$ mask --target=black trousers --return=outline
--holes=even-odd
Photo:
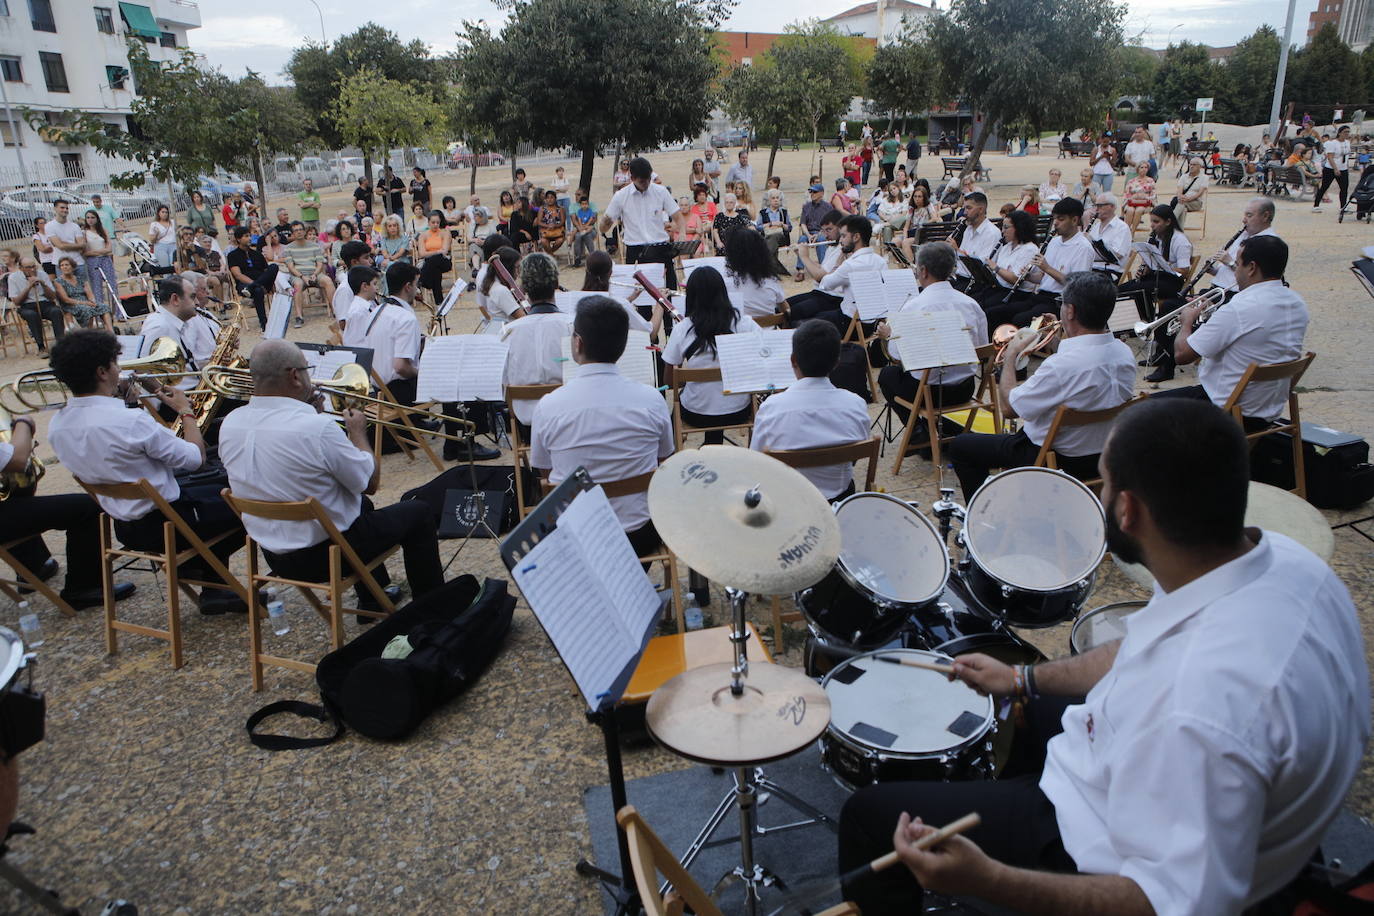
[[[419,281],[422,288],[430,290],[433,296],[433,304],[436,308],[444,299],[442,285],[443,277],[453,266],[451,259],[443,254],[435,254],[424,258],[420,265],[420,274]]]
[[[1135,293],[1142,295],[1151,303],[1155,304],[1155,313],[1159,314],[1160,304],[1177,296],[1183,286],[1183,278],[1167,272],[1147,271],[1144,276],[1131,280],[1118,287],[1118,296]]]
[[[212,554],[227,565],[229,558],[244,545],[244,533],[240,519],[224,501],[219,491],[228,483],[220,483],[189,486],[182,484],[180,497],[170,505],[187,523],[193,532],[203,539],[208,539],[225,532],[235,532],[210,548]],[[166,518],[155,509],[138,519],[131,521],[114,520],[114,533],[125,546],[138,550],[161,551],[164,547],[162,527]],[[207,565],[197,556],[178,566],[180,575],[215,581]],[[182,536],[177,534],[177,550],[186,549],[189,545]]]
[[[361,515],[342,534],[364,562],[369,562],[392,546],[400,544],[412,596],[418,598],[440,586],[443,581],[433,511],[424,500],[408,500],[380,509],[374,508],[369,499],[364,499]],[[329,549],[331,542],[327,539],[315,545],[283,553],[263,552],[275,575],[312,581],[326,581],[329,575]],[[360,583],[354,588],[358,601],[368,603],[375,601],[368,589]],[[381,564],[373,572],[374,577],[383,588],[391,581],[385,567]],[[352,574],[352,568],[345,562],[344,575]]]
[[[804,321],[816,317],[824,312],[839,311],[843,298],[829,294],[819,290],[814,290],[809,292],[798,294],[788,298],[788,307],[789,325],[794,328]]]
[[[879,373],[878,383],[885,400],[904,423],[909,423],[911,411],[895,402],[898,397],[913,404],[919,387],[919,381],[899,365],[885,366]],[[931,393],[934,404],[938,407],[948,404],[962,403],[972,398],[975,391],[977,379],[972,376],[965,381],[947,385],[931,385]]]
[[[675,246],[670,242],[642,245],[627,244],[625,251],[627,264],[653,263],[663,263],[665,268],[665,280],[667,288],[677,290],[677,284],[674,266],[674,261],[676,254]]]
[[[265,330],[267,319],[267,314],[265,306],[265,297],[268,292],[273,290],[280,265],[271,264],[250,284],[236,283],[240,295],[246,293],[250,296],[260,324],[260,328]]]
[[[1031,441],[1023,429],[1013,434],[995,434],[963,433],[955,437],[947,446],[950,459],[966,500],[971,497],[987,478],[993,468],[1006,469],[1033,465],[1041,448]],[[1057,462],[1061,470],[1079,479],[1096,477],[1098,455],[1071,457],[1056,453]]]
[[[0,530],[6,540],[32,535],[29,539],[15,546],[12,551],[16,559],[36,573],[51,555],[40,533],[50,530],[64,530],[67,535],[67,569],[63,592],[69,594],[94,590],[101,587],[99,541],[99,506],[90,496],[83,494],[74,494],[39,496],[14,495],[0,503]]]
[[[1192,385],[1151,392],[1151,399],[1158,398],[1188,399],[1206,401],[1211,401],[1210,397],[1201,385]],[[1253,433],[1267,428],[1273,424],[1263,418],[1244,416],[1242,425],[1246,433]]]
[[[879,784],[859,790],[846,801],[840,818],[838,866],[842,874],[892,851],[895,826],[903,810],[931,825],[941,826],[977,810],[983,822],[965,835],[990,856],[1012,866],[1065,873],[1076,873],[1077,867],[1062,845],[1053,805],[1038,787],[1039,772],[1043,769],[1046,743],[1061,730],[1060,723],[1067,699],[1044,697],[1028,705],[1026,725],[1018,730],[1013,755],[998,781],[915,782]],[[912,914],[920,911],[922,890],[909,869],[899,864],[845,888],[843,898],[857,903],[864,914]]]
[[[880,176],[891,181],[895,179],[895,173],[896,161],[892,162],[880,162]]]
[[[27,324],[33,339],[41,349],[46,349],[47,345],[45,339],[42,324],[43,320],[47,320],[51,326],[54,340],[60,340],[64,333],[64,314],[59,306],[50,300],[44,299],[35,304],[29,301],[19,307],[19,314]]]
[[[724,415],[713,415],[699,414],[684,408],[680,409],[681,418],[686,427],[693,427],[724,426],[736,423],[747,423],[752,415],[752,410],[749,406],[739,411]],[[711,430],[703,433],[705,445],[723,444],[725,430]]]
[[[637,556],[641,557],[655,553],[661,548],[662,544],[661,538],[651,520],[639,528],[626,532],[627,537]]]
[[[1349,171],[1336,171],[1324,166],[1322,170],[1322,176],[1320,185],[1313,199],[1313,208],[1319,207],[1324,196],[1334,180],[1339,189],[1339,201],[1342,208],[1346,207],[1348,196],[1348,183]]]
[[[1021,328],[1029,326],[1035,317],[1044,314],[1059,314],[1060,299],[1055,294],[1041,293],[1033,294],[1015,296],[1009,303],[1000,303],[985,309],[988,319],[990,339],[993,331],[1000,325],[1011,324]]]

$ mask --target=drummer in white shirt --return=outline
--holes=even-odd
[[[1136,376],[1133,352],[1106,329],[1116,301],[1116,288],[1104,275],[1082,270],[1066,277],[1060,316],[1064,337],[1057,348],[1026,381],[1018,386],[1015,372],[1009,370],[1031,339],[1013,339],[1006,347],[1003,368],[998,384],[1004,416],[1024,419],[1023,427],[1014,434],[961,433],[949,444],[949,455],[966,499],[970,498],[993,470],[1033,465],[1056,412],[1061,405],[1080,410],[1100,410],[1119,406],[1133,396]],[[1060,429],[1054,444],[1059,468],[1080,479],[1096,475],[1097,461],[1110,424],[1097,423]]]
[[[740,313],[751,317],[772,316],[785,307],[787,302],[784,292],[770,265],[773,259],[763,235],[747,226],[729,234],[725,250],[725,279],[730,301]]]
[[[843,218],[839,224],[838,247],[843,256],[842,262],[818,281],[816,291],[830,296],[829,302],[813,300],[802,303],[795,299],[790,301],[789,314],[793,326],[813,316],[833,322],[843,337],[857,308],[850,295],[850,276],[856,272],[884,270],[887,265],[885,258],[871,248],[872,224],[865,216],[851,215]],[[839,303],[828,308],[835,297],[839,297]]]
[[[963,198],[965,224],[961,238],[953,240],[957,246],[957,254],[988,262],[1002,240],[1002,234],[998,227],[987,219],[988,199],[982,192],[972,192]],[[961,261],[956,260],[955,276],[950,280],[960,292],[967,291],[972,276]],[[1056,169],[1050,175],[1058,174]]]
[[[1123,412],[1109,435],[1101,463],[1108,549],[1124,560],[1143,564],[1158,582],[1150,603],[1124,620],[1125,637],[1072,657],[1015,669],[985,654],[960,655],[953,674],[985,695],[1022,699],[1027,724],[1017,742],[1027,764],[992,781],[885,783],[851,795],[841,815],[839,845],[841,872],[895,849],[907,869],[893,868],[845,888],[866,915],[920,912],[923,891],[980,898],[1021,913],[1238,914],[1274,896],[1300,873],[1337,815],[1358,772],[1370,729],[1370,687],[1359,618],[1346,588],[1322,560],[1286,536],[1245,526],[1249,446],[1237,423],[1212,405],[1151,400]],[[980,827],[923,852],[912,845],[923,833],[972,811],[981,815]]]
[[[1288,247],[1278,236],[1259,236],[1248,240],[1241,248],[1235,274],[1241,292],[1214,312],[1205,325],[1196,325],[1201,306],[1191,305],[1182,312],[1180,329],[1174,344],[1174,357],[1179,364],[1186,365],[1204,359],[1198,371],[1200,385],[1160,391],[1155,396],[1206,398],[1221,407],[1251,363],[1264,365],[1294,360],[1303,355],[1303,344],[1310,312],[1301,296],[1281,282],[1288,260]],[[1247,429],[1254,432],[1280,417],[1287,407],[1288,380],[1248,384],[1239,404]]]
[[[948,281],[955,262],[953,251],[944,242],[930,242],[921,246],[916,252],[915,269],[920,292],[906,301],[898,312],[917,311],[925,312],[954,311],[962,317],[976,347],[988,344],[987,322],[983,310],[974,299],[956,290]],[[905,371],[900,362],[901,340],[891,338],[890,326],[885,320],[876,329],[878,336],[889,339],[888,348],[895,364],[883,367],[878,377],[878,383],[886,401],[905,424],[910,422],[910,411],[896,402],[897,397],[913,404],[923,370]],[[976,382],[974,365],[937,367],[930,371],[929,380],[933,402],[937,406],[961,403],[973,397]],[[913,436],[913,442],[922,437]]]
[[[797,381],[787,388],[768,397],[758,408],[750,448],[760,451],[781,451],[832,447],[868,440],[870,433],[867,405],[858,395],[833,385],[828,378],[839,361],[841,345],[839,332],[828,322],[812,319],[799,326],[792,335],[792,365]],[[855,491],[853,463],[797,468],[801,474],[811,480],[826,498],[833,501],[849,496]]]
[[[1131,249],[1132,234],[1130,229],[1117,213],[1117,200],[1113,192],[1104,192],[1098,195],[1096,217],[1087,234],[1090,243],[1099,242],[1116,258],[1110,262],[1094,247],[1095,255],[1090,269],[1107,274],[1114,282],[1119,281]]]

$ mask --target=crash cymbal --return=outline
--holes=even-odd
[[[715,582],[751,593],[769,595],[789,594],[819,582],[834,564],[840,549],[840,530],[829,503],[806,477],[777,460],[751,449],[729,446],[710,446],[678,452],[664,462],[653,476],[648,492],[651,517],[662,539],[681,561]]]
[[[1251,481],[1249,485],[1244,525],[1273,531],[1291,537],[1325,561],[1329,561],[1334,551],[1334,536],[1330,524],[1318,509],[1295,494],[1261,482]],[[1129,579],[1147,589],[1153,589],[1155,581],[1147,568],[1139,564],[1126,563],[1113,556],[1114,562]]]
[[[703,666],[682,673],[656,690],[649,700],[646,713],[648,727],[656,740],[682,757],[708,764],[733,767],[767,763],[793,754],[818,738],[830,721],[830,702],[820,685],[796,669],[764,663],[752,663],[740,697],[731,692],[731,663]]]

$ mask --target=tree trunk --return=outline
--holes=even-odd
[[[478,162],[478,153],[471,153],[470,172],[470,182],[469,193],[473,197],[476,193]],[[471,151],[471,146],[468,147]]]
[[[818,138],[818,119],[813,119],[813,134],[812,138],[813,148],[811,163],[810,173],[816,173],[816,157],[819,151]]]
[[[774,170],[774,165],[776,156],[779,150],[780,143],[778,138],[775,138],[774,142],[771,146],[766,178],[773,178]]]
[[[260,152],[255,147],[253,157],[253,167],[255,180],[259,187],[260,199],[258,203],[260,217],[265,217],[268,200],[268,191]]]
[[[965,165],[960,175],[960,179],[965,175],[975,170],[975,165],[981,161],[981,155],[987,144],[991,129],[985,116],[983,123],[983,127],[973,141],[973,145],[966,158]]]
[[[515,175],[517,167],[517,150],[512,149],[510,158],[511,180],[513,186],[515,182]]]
[[[891,133],[895,119],[895,111],[889,111],[886,133]]]
[[[168,203],[172,224],[177,225],[177,216],[178,212],[177,203],[177,197],[172,180],[168,178],[165,183],[168,194]]]
[[[370,151],[364,150],[363,154],[364,164],[364,173],[370,187],[374,183],[373,176],[373,164]]]
[[[597,143],[589,139],[584,141],[582,152],[582,159],[577,189],[586,192],[590,197],[596,156]]]

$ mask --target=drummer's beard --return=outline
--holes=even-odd
[[[1125,533],[1119,526],[1116,520],[1114,511],[1116,499],[1114,494],[1111,501],[1106,507],[1106,543],[1109,550],[1119,559],[1127,563],[1139,564],[1143,563],[1143,553],[1138,541]]]

